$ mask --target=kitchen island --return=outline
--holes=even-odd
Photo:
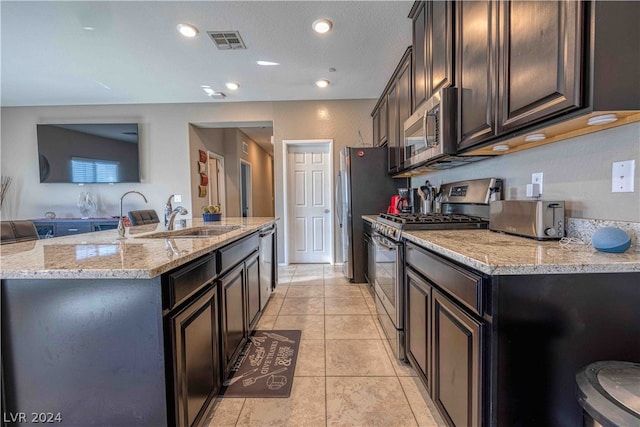
[[[213,224],[191,219],[183,229],[166,234],[163,225],[155,224],[128,228],[125,239],[120,240],[114,230],[0,246],[2,290],[2,372],[4,421],[11,425],[22,421],[19,415],[50,414],[64,425],[199,425],[215,397],[225,365],[236,356],[259,315],[258,251],[260,231],[273,225],[277,218],[229,218]]]
[[[449,424],[458,426],[503,425],[582,425],[582,410],[577,401],[575,375],[579,370],[593,362],[607,360],[640,361],[640,315],[640,252],[633,247],[622,254],[599,253],[590,245],[564,245],[557,241],[540,241],[484,230],[409,230],[402,233],[405,246],[404,282],[407,320],[406,335],[408,356],[440,412]],[[376,219],[370,216],[363,218],[370,222]]]

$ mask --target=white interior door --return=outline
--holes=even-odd
[[[288,237],[290,261],[294,263],[331,263],[331,247],[330,249],[332,231],[331,226],[331,161],[328,145],[316,144],[289,146],[287,158],[288,182]]]

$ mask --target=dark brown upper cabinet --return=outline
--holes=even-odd
[[[411,67],[412,49],[410,46],[405,52],[385,88],[372,113],[373,122],[374,146],[382,146],[386,144],[388,148],[388,174],[396,174],[404,168],[404,122],[411,115],[412,97]]]
[[[382,146],[388,143],[388,103],[386,97],[382,102],[380,106],[380,112],[379,135],[379,146]]]
[[[582,66],[583,56],[584,11],[582,2],[567,0],[563,1],[501,1],[500,6],[499,95],[498,133],[504,133],[583,106],[582,88],[583,80]]]
[[[384,99],[379,104],[372,114],[373,118],[373,146],[383,146],[387,144],[388,140],[388,131],[387,133],[388,125],[388,96],[384,96]]]
[[[584,7],[583,3],[570,0],[562,1],[488,1],[456,2],[456,52],[457,84],[459,88],[458,149],[463,150],[511,132],[580,108],[584,105],[583,97]]]
[[[413,28],[413,58],[412,73],[413,95],[412,112],[440,89],[453,84],[453,19],[454,1],[416,1],[409,15],[412,20]]]
[[[497,135],[496,113],[497,109],[496,95],[497,91],[497,2],[484,0],[486,1],[464,1],[456,3],[456,80],[458,88],[458,148],[462,149],[487,140]]]

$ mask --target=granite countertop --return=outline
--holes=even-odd
[[[147,234],[166,231],[163,224],[144,225],[128,228],[125,240],[119,240],[117,230],[111,230],[19,243],[0,245],[0,278],[6,279],[149,279],[164,273],[275,222],[278,218],[268,217],[254,217],[252,218],[223,218],[220,222],[205,223],[200,219],[187,220],[187,228],[196,228],[238,225],[239,228],[219,236],[191,238],[176,236],[172,237],[144,238]]]
[[[402,236],[407,240],[460,263],[489,275],[561,274],[584,273],[595,273],[640,272],[640,250],[636,250],[639,246],[633,246],[621,255],[596,251],[590,243],[581,245],[575,244],[565,245],[556,240],[550,241],[542,241],[485,230],[447,230],[403,231]],[[363,219],[371,223],[376,221],[378,215],[362,215]]]
[[[489,275],[561,274],[594,273],[640,272],[640,253],[632,248],[621,254],[602,253],[596,250],[589,244],[564,246],[558,241],[541,241],[485,230],[431,230],[429,231],[404,231],[402,235],[408,240],[444,256]]]

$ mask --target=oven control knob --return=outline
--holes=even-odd
[[[551,227],[550,227],[545,230],[545,234],[548,236],[553,237],[557,235],[557,231],[555,228]]]

